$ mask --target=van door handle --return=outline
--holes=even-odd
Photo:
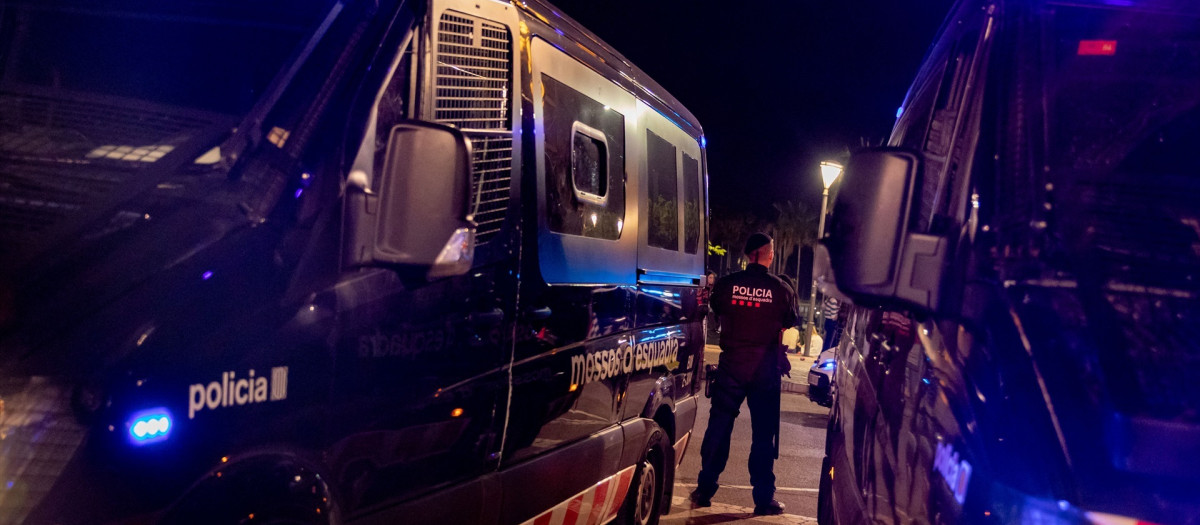
[[[470,323],[474,326],[492,326],[498,324],[503,320],[504,314],[503,310],[497,307],[489,311],[477,312],[471,313],[468,317]]]
[[[533,320],[544,320],[549,318],[552,314],[552,310],[548,307],[544,307],[536,309],[528,310],[526,313],[526,318]]]

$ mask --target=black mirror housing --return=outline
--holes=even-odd
[[[471,200],[472,160],[470,142],[460,130],[444,125],[421,121],[408,121],[395,125],[391,130],[377,195],[367,188],[350,184],[347,191],[347,226],[352,242],[348,249],[352,265],[401,267],[428,271],[430,277],[461,274],[470,269],[473,255],[475,225],[469,209]]]
[[[815,258],[816,278],[823,290],[859,304],[882,305],[898,303],[924,311],[936,311],[948,244],[945,237],[909,232],[916,188],[921,172],[920,154],[893,148],[875,148],[855,154],[846,166],[831,220],[829,237],[820,243]]]

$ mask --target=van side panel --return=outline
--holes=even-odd
[[[548,26],[545,18],[529,17],[521,45],[531,63],[521,70],[528,94],[522,102],[522,147],[528,161],[522,166],[525,234],[520,299],[517,321],[509,417],[499,475],[503,487],[529,487],[538,479],[538,490],[504,498],[501,522],[528,520],[590,489],[608,485],[620,472],[632,473],[646,445],[654,417],[674,444],[694,423],[694,404],[685,405],[682,421],[676,421],[675,401],[691,396],[703,346],[696,307],[696,281],[686,278],[668,283],[639,283],[637,256],[645,197],[643,112],[649,107],[582,56],[587,47]],[[675,175],[685,172],[697,180],[689,189],[699,215],[703,176],[698,145],[691,151],[695,168],[680,168],[680,156],[673,156]],[[688,232],[682,221],[675,227],[679,244],[690,233],[696,253],[703,234],[697,219]],[[691,254],[702,269],[703,255]],[[680,183],[676,195],[686,192]]]
[[[500,495],[479,480],[496,470],[506,419],[518,277],[519,237],[512,206],[515,163],[505,149],[513,149],[515,112],[504,110],[519,96],[513,92],[520,61],[515,7],[497,2],[431,1],[412,48],[414,67],[394,72],[412,76],[386,81],[371,128],[387,131],[398,119],[417,118],[455,125],[472,141],[473,157],[472,199],[479,227],[473,268],[464,275],[430,280],[385,269],[345,270],[328,294],[339,307],[330,449],[325,451],[332,479],[339,488],[343,514],[351,519],[369,515],[379,519],[410,518],[414,501],[432,501],[478,512],[497,501]],[[402,112],[389,108],[410,83],[413,87]],[[372,137],[366,137],[364,149],[371,150]]]

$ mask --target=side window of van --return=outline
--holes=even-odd
[[[684,202],[684,251],[688,254],[696,254],[699,250],[701,216],[703,206],[700,195],[699,161],[686,153],[682,155],[683,160]]]
[[[625,120],[622,114],[577,91],[548,75],[543,75],[545,116],[546,205],[548,226],[553,232],[615,241],[620,238],[625,218],[625,166],[624,162]]]
[[[676,163],[677,155],[676,147],[653,132],[647,130],[647,152],[649,179],[650,218],[648,244],[652,246],[672,250],[678,250],[678,175]]]
[[[637,161],[643,176],[638,178],[639,210],[637,267],[639,283],[672,284],[698,281],[704,270],[704,225],[702,217],[705,201],[703,182],[703,151],[700,138],[685,131],[678,123],[644,105],[638,124],[639,134],[637,142],[645,144],[644,155]]]
[[[426,100],[428,116],[437,121],[455,126],[464,132],[472,143],[474,179],[471,190],[478,207],[475,215],[477,245],[484,245],[500,231],[510,213],[513,143],[512,95],[513,91],[513,39],[509,26],[503,22],[449,9],[439,14],[433,37],[434,67],[431,72],[433,88]]]
[[[978,31],[972,31],[961,37],[954,47],[943,72],[934,107],[933,117],[927,133],[924,148],[928,152],[944,156],[951,141],[950,139],[960,107],[976,45],[979,37]]]
[[[925,161],[920,188],[920,195],[913,226],[919,231],[939,231],[943,226],[938,219],[938,214],[945,212],[949,192],[960,176],[951,149],[969,78],[980,34],[977,27],[960,33],[934,50],[935,54],[941,54],[942,59],[932,62],[938,66],[926,72],[919,80],[892,137],[892,144],[922,152]],[[978,24],[979,20],[972,18],[964,21],[970,24]]]
[[[383,175],[377,171],[383,169],[387,146],[392,127],[398,122],[415,116],[415,111],[411,104],[412,96],[415,53],[411,43],[402,50],[394,72],[376,106],[376,114],[374,160],[374,171],[372,180],[376,185]]]

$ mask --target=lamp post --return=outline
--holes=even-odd
[[[825,217],[827,212],[829,189],[841,174],[843,170],[843,166],[837,163],[826,161],[820,162],[821,175],[824,186],[822,200],[822,205],[817,236],[818,241],[824,236]],[[812,337],[816,330],[813,324],[815,319],[815,303],[817,290],[815,277],[813,278],[810,287],[811,291],[809,307],[806,318],[807,338],[803,343],[805,350],[805,356],[809,356]]]

